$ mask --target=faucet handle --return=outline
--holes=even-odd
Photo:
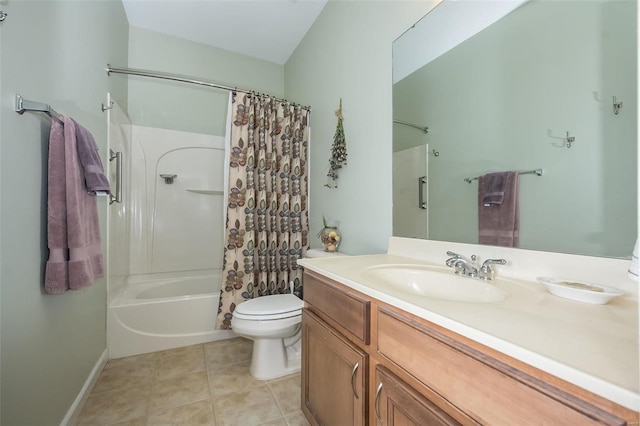
[[[486,259],[483,263],[479,271],[479,278],[486,281],[492,281],[494,274],[494,272],[490,265],[495,264],[499,264],[503,265],[508,262],[504,259]]]
[[[446,262],[445,262],[448,267],[454,267],[455,262],[459,259],[463,259],[464,258],[462,255],[455,253],[451,251],[448,251],[446,252],[447,256],[451,256],[451,258],[447,259]]]
[[[446,255],[458,258],[464,258],[464,256],[453,252],[452,251],[448,251],[447,250]]]
[[[492,280],[494,272],[490,265],[495,264],[505,265],[508,262],[504,259],[486,259],[483,263],[480,269],[481,278],[485,280]]]
[[[491,270],[490,265],[493,264],[497,264],[504,265],[508,262],[504,259],[488,259],[483,262],[483,263],[481,267],[483,270]]]

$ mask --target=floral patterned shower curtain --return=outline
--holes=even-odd
[[[309,111],[301,107],[260,94],[236,92],[232,98],[229,186],[221,294],[216,327],[220,329],[230,329],[232,314],[238,303],[257,297],[290,292],[289,283],[293,282],[295,295],[302,296],[302,272],[296,261],[306,253],[308,245],[308,213],[307,156],[309,140]]]

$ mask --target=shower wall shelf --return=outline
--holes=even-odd
[[[217,195],[221,196],[225,194],[224,193],[223,191],[211,190],[205,190],[191,189],[187,189],[186,191],[198,194],[209,195]]]

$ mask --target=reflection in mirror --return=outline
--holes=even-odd
[[[544,170],[544,175],[522,174],[519,180],[519,248],[588,255],[630,257],[637,235],[637,132],[636,1],[552,1],[531,0],[395,83],[393,87],[394,119],[429,127],[428,134],[400,124],[394,124],[394,235],[478,244],[478,180],[464,180],[494,172]],[[413,52],[445,40],[455,30],[456,20],[436,11],[453,3],[462,8],[474,2],[450,2],[446,0],[394,43],[394,66],[404,58],[395,50],[398,43],[422,26],[441,28],[441,34],[413,46]],[[613,102],[623,102],[616,114]]]

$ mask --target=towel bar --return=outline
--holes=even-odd
[[[538,168],[540,169],[536,169],[527,171],[519,171],[518,173],[519,175],[532,174],[536,174],[537,176],[541,176],[544,174],[544,170],[542,168]],[[470,183],[475,180],[478,180],[480,176],[475,176],[477,177],[470,177],[464,178],[464,182]]]
[[[31,101],[25,99],[17,93],[15,99],[14,111],[21,115],[28,111],[33,112],[42,112],[46,114],[53,119],[57,120],[59,123],[63,124],[62,118],[49,104]]]

